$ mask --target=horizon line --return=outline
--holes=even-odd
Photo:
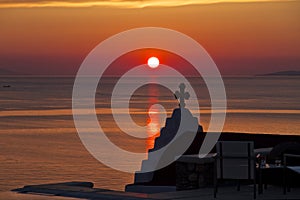
[[[42,1],[36,2],[29,2],[25,3],[21,1],[13,3],[5,1],[3,2],[0,1],[0,9],[3,8],[48,8],[46,7],[53,8],[77,8],[100,7],[107,7],[122,8],[133,9],[155,7],[176,7],[194,5],[204,5],[224,3],[256,3],[279,2],[296,2],[296,0],[201,0],[203,1],[195,0],[188,0],[184,1],[176,0],[153,0],[137,1],[139,0],[131,1],[130,0],[116,1],[107,0],[101,1],[83,1],[79,2],[69,1]]]

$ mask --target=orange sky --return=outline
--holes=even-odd
[[[17,1],[23,4],[12,4],[7,1],[0,0],[0,68],[9,69],[23,73],[48,74],[75,74],[82,61],[89,51],[100,42],[113,34],[136,27],[153,26],[171,28],[182,32],[192,37],[205,47],[215,61],[222,73],[226,75],[245,75],[270,72],[281,70],[300,70],[300,2],[294,1],[271,2],[225,3],[201,4],[196,1],[189,1],[191,5],[181,6],[178,0],[171,6],[140,7],[136,6],[100,6],[84,7],[79,4],[75,7],[57,5],[48,7],[41,7],[41,1]],[[147,2],[158,3],[158,0],[148,0]],[[37,5],[30,8],[24,7],[24,5]],[[79,1],[67,1],[71,2],[81,2]]]

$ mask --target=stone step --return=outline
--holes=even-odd
[[[150,172],[144,173],[140,171],[138,171],[135,173],[134,182],[135,183],[143,183],[150,182],[152,180],[153,176],[153,172]]]

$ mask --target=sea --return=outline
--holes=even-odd
[[[133,183],[134,174],[115,170],[96,160],[88,151],[82,143],[75,127],[72,112],[72,96],[75,77],[39,77],[33,76],[19,77],[7,77],[1,76],[0,82],[0,198],[6,195],[9,190],[27,185],[73,181],[91,181],[97,187],[115,190],[123,190],[126,184]],[[95,107],[98,121],[108,138],[116,145],[128,151],[139,152],[145,152],[153,147],[153,141],[159,134],[160,128],[164,126],[165,118],[171,116],[172,110],[178,107],[178,101],[174,97],[174,91],[161,85],[148,83],[143,85],[144,77],[130,77],[127,82],[119,84],[117,77],[105,77],[100,80],[95,95]],[[222,132],[236,132],[248,134],[254,133],[269,134],[300,135],[300,78],[296,76],[249,76],[245,77],[223,77],[226,94],[226,107],[217,107],[217,112],[227,112]],[[190,101],[196,101],[200,109],[196,107],[190,107],[191,112],[199,117],[199,122],[206,132],[210,124],[212,113],[216,111],[212,109],[210,93],[205,81],[191,76],[190,81],[192,88],[186,87],[184,92],[195,92],[196,96],[185,99],[186,103]],[[137,126],[147,126],[146,132],[150,137],[143,139],[134,139],[133,136],[127,137],[117,125],[112,117],[111,104],[112,100],[120,106],[113,113],[122,115],[129,111],[131,119]],[[111,94],[116,86],[122,91],[137,83],[141,85],[130,94]],[[177,77],[163,77],[173,88],[178,88],[179,83]],[[164,109],[153,110],[149,111],[150,107],[155,104],[160,104]],[[148,117],[152,114],[157,114],[158,117]],[[136,127],[131,127],[133,131]]]

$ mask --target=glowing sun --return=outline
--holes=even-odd
[[[147,60],[149,61],[147,62],[149,67],[152,68],[157,68],[158,67],[160,63],[159,64],[159,59],[155,57],[151,57]]]

